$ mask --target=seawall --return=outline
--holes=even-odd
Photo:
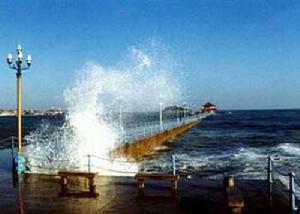
[[[116,148],[112,153],[113,156],[120,156],[125,157],[129,159],[137,159],[152,152],[154,149],[166,143],[171,139],[185,132],[198,124],[201,120],[197,120],[199,121],[191,122],[193,123],[183,124],[182,126],[174,128],[152,136],[139,140],[121,145]]]

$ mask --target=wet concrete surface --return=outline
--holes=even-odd
[[[0,184],[0,213],[87,213],[228,213],[222,182],[221,180],[193,179],[181,179],[179,183],[179,190],[177,194],[172,194],[169,182],[145,182],[145,186],[144,195],[140,194],[137,187],[137,183],[133,177],[111,177],[97,176],[96,181],[98,197],[94,198],[64,197],[59,197],[60,187],[60,180],[58,176],[40,175],[25,175],[15,186],[11,178],[5,178],[1,177]],[[283,191],[277,191],[281,189],[277,183],[272,196],[272,203],[269,203],[268,196],[268,186],[265,180],[237,180],[236,185],[240,190],[245,202],[245,206],[242,213],[276,213],[280,214],[289,213],[288,205],[288,201],[282,197]]]

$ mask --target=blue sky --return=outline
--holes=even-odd
[[[121,1],[109,0],[105,1],[63,0],[36,0],[26,1],[0,1],[0,108],[15,108],[15,75],[8,69],[5,61],[7,53],[12,52],[16,49],[16,44],[21,43],[25,53],[30,52],[33,58],[33,65],[31,70],[23,75],[24,89],[24,108],[46,108],[63,105],[62,92],[74,77],[75,73],[88,61],[93,61],[102,65],[112,66],[119,62],[131,46],[141,46],[154,38],[168,48],[168,52],[176,63],[176,72],[185,74],[181,84],[188,103],[197,104],[210,99],[223,109],[255,109],[300,108],[300,81],[299,77],[300,61],[300,1],[254,0],[225,0],[187,1],[151,0]]]

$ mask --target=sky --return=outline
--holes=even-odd
[[[113,66],[119,62],[132,46],[144,47],[148,40],[158,40],[162,47],[167,47],[168,53],[174,61],[174,71],[184,75],[180,80],[183,93],[189,105],[197,105],[206,101],[215,102],[220,109],[283,109],[300,107],[300,80],[299,76],[300,62],[300,2],[295,0],[187,0],[183,1],[167,0],[88,0],[27,0],[0,1],[0,108],[15,108],[15,76],[6,63],[6,55],[11,52],[15,53],[16,45],[21,43],[25,54],[30,53],[33,59],[32,68],[23,74],[23,95],[24,109],[46,109],[55,106],[63,106],[63,91],[74,78],[75,73],[87,62],[92,61],[105,66]]]

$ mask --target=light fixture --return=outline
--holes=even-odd
[[[7,62],[10,66],[11,65],[13,61],[13,57],[11,53],[9,53],[7,57]]]
[[[27,57],[27,65],[30,66],[32,62],[32,59],[30,53]]]

